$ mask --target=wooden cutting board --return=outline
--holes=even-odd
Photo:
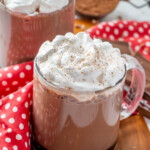
[[[119,135],[118,143],[116,149],[117,150],[150,150],[150,133],[144,120],[142,116],[134,115],[136,116],[131,116],[131,117],[125,120],[121,121]]]

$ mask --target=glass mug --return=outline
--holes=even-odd
[[[142,67],[136,59],[128,55],[123,54],[122,57],[124,57],[126,61],[126,72],[123,78],[113,87],[108,88],[104,90],[98,91],[88,91],[84,92],[78,91],[74,91],[67,89],[59,88],[51,82],[46,81],[40,73],[36,64],[36,58],[34,64],[34,78],[33,101],[32,119],[33,123],[33,131],[35,146],[36,148],[42,147],[48,150],[62,150],[62,148],[65,150],[99,150],[114,149],[117,141],[119,128],[120,120],[128,117],[135,111],[143,94],[145,85],[145,73]],[[127,71],[131,69],[132,71],[132,79],[129,92],[123,100],[123,93],[126,75]]]
[[[52,41],[55,36],[59,34],[59,35],[63,35],[67,33],[68,32],[73,32],[74,26],[74,0],[69,0],[69,1],[68,5],[62,8],[61,10],[57,10],[53,12],[47,13],[41,13],[29,15],[21,13],[14,12],[10,10],[7,9],[4,4],[3,0],[0,0],[0,67],[3,67],[16,64],[34,59],[42,43],[48,40]]]

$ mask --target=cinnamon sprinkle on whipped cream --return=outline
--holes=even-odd
[[[41,47],[38,53],[37,58],[37,65],[40,72],[46,80],[53,83],[59,87],[69,89],[76,91],[95,91],[102,90],[114,86],[124,77],[125,73],[125,60],[121,56],[119,48],[113,48],[109,42],[102,42],[101,40],[97,39],[92,40],[90,36],[87,33],[81,32],[76,35],[72,34],[73,33],[68,33],[64,36],[58,35],[52,42],[46,41]]]

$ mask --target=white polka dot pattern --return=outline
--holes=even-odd
[[[9,142],[10,144],[11,140],[10,138],[6,138],[5,140],[8,144]]]
[[[32,84],[33,76],[33,62],[27,62],[29,63],[25,63],[1,69],[0,70],[0,111],[0,117],[1,123],[0,128],[0,141],[5,144],[1,145],[0,143],[0,149],[3,150],[10,150],[8,149],[17,150],[22,149],[26,150],[30,150],[31,148],[28,142],[26,142],[30,140],[30,129],[28,124],[30,117],[29,119],[30,109],[30,104],[32,104],[32,92],[33,82]],[[23,138],[23,143],[22,141]]]
[[[10,124],[12,124],[16,121],[15,120],[14,118],[10,118],[9,121]]]
[[[14,106],[16,107],[13,107],[12,111],[15,112],[19,111],[18,110],[18,107]]]
[[[112,21],[110,22],[104,22],[99,24],[88,30],[88,32],[92,38],[103,38],[107,40],[125,41],[128,42],[132,50],[141,54],[147,59],[150,61],[150,23],[146,22],[127,21]]]

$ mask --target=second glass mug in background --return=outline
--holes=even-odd
[[[33,124],[33,130],[34,136],[35,146],[41,146],[49,150],[101,150],[114,149],[117,141],[120,121],[120,117],[122,119],[129,117],[136,109],[143,94],[145,85],[145,73],[142,67],[136,59],[128,55],[122,55],[126,60],[126,72],[131,69],[133,74],[132,80],[129,92],[122,102],[122,99],[126,73],[122,80],[118,82],[115,86],[101,91],[86,92],[76,91],[72,91],[68,89],[59,88],[52,83],[46,81],[40,73],[36,64],[36,58],[34,64],[34,79],[33,102],[32,118]]]
[[[69,4],[61,9],[62,10],[57,10],[53,12],[47,13],[41,13],[33,15],[29,15],[20,13],[16,13],[12,11],[7,9],[1,2],[3,2],[4,1],[0,0],[0,67],[3,67],[23,62],[31,60],[33,60],[37,53],[39,49],[39,48],[44,41],[49,40],[51,41],[57,35],[63,35],[67,33],[68,32],[73,32],[74,24],[74,0],[69,0]]]

